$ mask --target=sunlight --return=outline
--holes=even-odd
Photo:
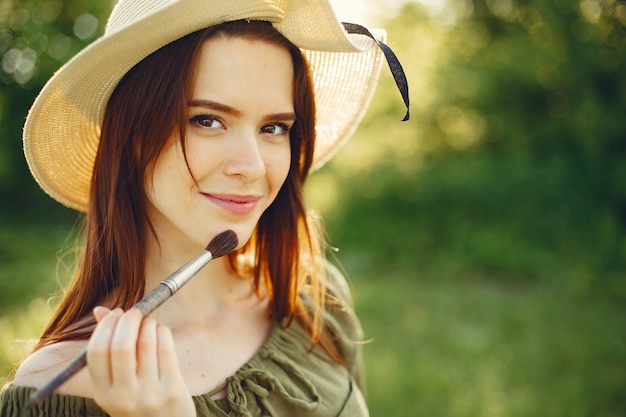
[[[329,0],[334,9],[337,16],[341,21],[363,24],[369,27],[376,27],[380,26],[380,21],[397,15],[401,7],[406,3],[414,0]]]
[[[473,9],[473,2],[470,0],[458,0],[453,2],[449,0],[330,0],[331,3],[338,17],[341,21],[345,21],[363,24],[372,27],[379,25],[381,20],[397,16],[404,5],[408,3],[417,3],[425,9],[432,22],[442,26],[450,27],[454,25],[459,18],[465,17],[472,13]],[[497,4],[506,3],[510,3],[510,0],[500,0]]]

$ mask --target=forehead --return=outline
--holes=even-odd
[[[261,40],[252,40],[239,37],[226,37],[220,36],[206,40],[201,47],[196,66],[193,92],[194,98],[225,100],[229,103],[245,100],[266,100],[271,97],[275,103],[289,106],[293,106],[293,95],[294,73],[292,58],[288,50],[284,47]]]

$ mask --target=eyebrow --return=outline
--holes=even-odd
[[[189,102],[189,107],[200,107],[224,113],[235,116],[240,116],[241,112],[233,107],[217,102],[211,100],[195,99]],[[283,112],[281,113],[277,113],[264,115],[264,120],[295,121],[297,118],[295,112]]]

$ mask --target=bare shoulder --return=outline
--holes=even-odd
[[[13,382],[14,385],[38,388],[42,387],[54,377],[77,356],[79,355],[86,345],[87,341],[65,341],[46,346],[31,354],[19,367],[16,372]],[[82,369],[55,392],[62,394],[86,397],[92,397],[92,386],[90,377],[86,369]]]

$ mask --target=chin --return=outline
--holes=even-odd
[[[239,249],[246,245],[250,239],[253,232],[253,230],[238,230],[238,228],[234,228],[230,229],[232,230],[236,233],[238,240],[238,244],[236,248],[237,249]]]

